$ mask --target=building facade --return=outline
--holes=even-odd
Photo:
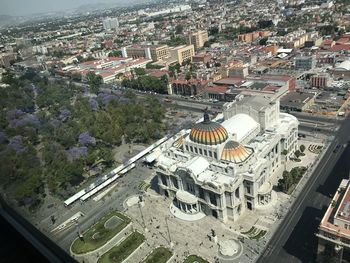
[[[182,64],[183,61],[190,60],[192,61],[192,57],[193,57],[195,53],[193,45],[181,45],[183,46],[174,47],[170,49],[170,55],[172,59],[177,60],[178,63]]]
[[[17,58],[17,54],[15,53],[0,53],[0,66],[2,66],[6,68],[10,67],[12,62],[14,62]]]
[[[315,68],[316,64],[316,57],[314,56],[300,56],[295,59],[295,69],[298,70],[309,70]]]
[[[194,45],[195,50],[202,48],[204,45],[204,43],[208,41],[208,32],[205,30],[199,30],[201,31],[194,32],[189,34],[188,39],[188,41],[187,41],[189,45]]]
[[[330,204],[319,226],[317,235],[318,239],[317,262],[321,263],[336,262],[342,263],[345,262],[350,262],[350,215],[349,211],[350,203],[350,189],[349,180],[343,179]]]
[[[223,116],[216,121],[211,121],[207,112],[202,121],[195,124],[191,130],[183,131],[176,139],[168,142],[168,146],[157,160],[156,171],[160,193],[172,200],[170,207],[171,212],[176,216],[188,220],[199,218],[203,216],[212,216],[223,222],[230,220],[237,220],[244,210],[254,210],[258,208],[262,208],[271,202],[275,195],[269,178],[281,164],[281,153],[286,149],[291,156],[297,148],[298,121],[294,116],[279,112],[279,99],[271,100],[260,97],[247,96],[236,101],[225,104]]]
[[[119,22],[117,18],[107,18],[103,20],[103,26],[104,30],[111,30],[115,29],[119,27]]]
[[[151,59],[155,61],[161,60],[169,58],[170,54],[168,45],[134,45],[128,47],[122,48],[122,51],[123,57],[127,57],[138,58],[143,57],[147,59]]]
[[[311,77],[310,82],[310,83],[312,87],[323,88],[329,87],[330,83],[330,77],[328,75],[324,75],[325,74],[321,75],[315,75]]]

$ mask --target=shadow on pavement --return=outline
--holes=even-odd
[[[321,219],[327,208],[325,205],[322,209],[318,209],[313,207],[306,207],[301,217],[288,239],[283,248],[288,254],[292,255],[297,258],[302,262],[314,262],[317,246],[317,239],[314,233],[316,233]]]
[[[151,180],[150,184],[150,188],[158,193],[159,193],[158,180],[156,174]]]
[[[318,229],[318,226],[329,204],[324,201],[328,199],[323,199],[321,204],[317,204],[318,208],[322,204],[322,209],[316,208],[316,205],[312,206],[312,202],[308,202],[309,204],[304,210],[297,224],[283,247],[287,253],[297,258],[302,262],[315,262],[315,258],[317,249],[317,239],[315,235]],[[315,192],[311,195],[309,201],[317,197],[316,192],[328,197],[333,196],[343,178],[349,178],[350,161],[349,161],[350,149],[348,145],[347,147],[341,156],[328,177],[317,187]]]

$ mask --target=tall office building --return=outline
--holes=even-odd
[[[107,18],[103,20],[103,28],[106,30],[110,30],[115,29],[119,27],[119,22],[117,18]]]
[[[195,49],[195,50],[199,49],[203,47],[205,42],[208,41],[208,32],[203,30],[201,30],[199,31],[190,33],[188,37],[188,44],[193,44]]]

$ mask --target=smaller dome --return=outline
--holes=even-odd
[[[248,159],[251,154],[253,153],[253,149],[244,146],[235,141],[230,140],[226,143],[221,156],[221,160],[237,163],[239,163],[243,162]]]
[[[182,148],[185,140],[184,136],[182,136],[178,138],[173,144],[174,147],[178,148]]]

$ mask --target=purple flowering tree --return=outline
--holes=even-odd
[[[26,148],[23,143],[23,139],[22,136],[18,135],[11,138],[8,145],[8,148],[13,150],[17,152],[15,153],[20,153],[25,151],[26,149]]]
[[[96,99],[92,98],[89,100],[89,101],[91,109],[94,111],[98,111],[97,110],[99,106],[99,105]]]
[[[80,134],[78,140],[80,145],[86,146],[90,145],[95,146],[96,144],[96,139],[94,137],[90,136],[89,132],[85,132]]]
[[[88,148],[84,146],[82,147],[73,147],[67,150],[66,149],[68,159],[69,161],[73,161],[81,158],[82,157],[87,155],[88,153]]]
[[[99,93],[98,96],[98,97],[102,103],[106,106],[112,101],[114,101],[112,100],[118,101],[118,97],[112,94],[103,93]]]
[[[58,117],[61,121],[66,122],[64,121],[68,120],[71,115],[71,112],[67,109],[62,109],[61,108],[60,113]]]

